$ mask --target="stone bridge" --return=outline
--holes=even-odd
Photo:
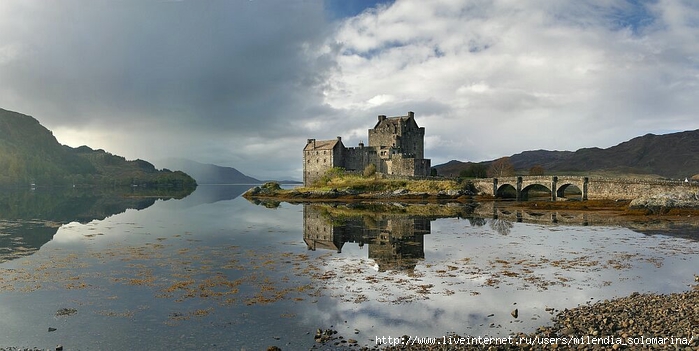
[[[699,191],[699,182],[690,182],[654,179],[589,177],[581,176],[519,176],[515,177],[508,177],[477,179],[472,181],[479,193],[491,195],[495,197],[502,197],[506,192],[514,193],[517,201],[528,200],[530,191],[549,192],[551,200],[565,199],[571,193],[578,194],[581,200],[596,199],[628,200],[642,196],[676,191],[680,189],[687,189],[693,191]]]

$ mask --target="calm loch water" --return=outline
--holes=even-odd
[[[40,190],[3,197],[0,227],[0,347],[52,348],[60,344],[67,350],[146,349],[204,349],[261,350],[273,345],[286,349],[307,349],[313,346],[316,328],[332,328],[364,345],[373,346],[377,337],[409,335],[421,337],[442,336],[449,332],[479,336],[506,336],[513,331],[530,331],[548,322],[555,310],[629,294],[635,291],[668,293],[689,290],[699,266],[699,241],[662,234],[647,235],[619,226],[599,226],[547,221],[511,221],[502,216],[477,216],[469,206],[399,205],[350,206],[273,204],[257,205],[237,196],[247,189],[239,186],[200,186],[192,195],[162,200],[134,196],[126,200],[109,194],[40,194]],[[516,319],[509,313],[516,308],[519,312]]]

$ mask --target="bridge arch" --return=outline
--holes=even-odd
[[[471,181],[479,193],[497,196],[500,186],[511,185],[521,196],[521,190],[534,183],[542,184],[552,190],[551,199],[556,201],[562,191],[564,198],[570,198],[567,193],[572,189],[576,188],[582,193],[581,200],[596,199],[602,199],[629,200],[653,192],[673,192],[683,188],[695,192],[699,190],[699,182],[690,182],[643,178],[643,179],[619,177],[615,178],[575,176],[529,176],[475,179]]]
[[[533,196],[538,198],[545,197],[551,199],[552,193],[551,195],[552,190],[548,187],[542,184],[534,183],[527,186],[521,189],[520,200],[528,200]]]
[[[518,198],[518,192],[514,185],[507,183],[500,185],[496,190],[494,196],[498,198]]]
[[[562,198],[571,200],[576,199],[582,200],[583,195],[583,191],[578,185],[570,183],[566,183],[559,186],[556,192],[556,198]]]
[[[571,194],[579,194],[580,200],[587,200],[588,177],[584,177],[562,176],[564,177],[550,176],[519,176],[515,177],[492,178],[492,194],[496,197],[513,197],[510,195],[514,188],[515,200],[525,200],[529,198],[530,193],[548,193],[548,198],[555,202],[559,197],[568,199]],[[573,189],[577,191],[572,193]]]

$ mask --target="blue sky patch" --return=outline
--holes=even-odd
[[[376,8],[380,4],[392,4],[394,0],[324,0],[325,9],[332,19],[341,19],[355,16],[370,8]]]

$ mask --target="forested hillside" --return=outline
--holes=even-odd
[[[88,186],[108,185],[113,186],[132,185],[162,187],[193,187],[197,184],[191,177],[181,171],[158,170],[150,163],[142,160],[128,161],[122,157],[111,154],[103,150],[94,150],[86,146],[73,148],[60,144],[49,130],[44,127],[35,119],[29,116],[14,112],[0,109],[0,186],[28,186],[33,183],[37,186],[60,186],[65,185]]]

